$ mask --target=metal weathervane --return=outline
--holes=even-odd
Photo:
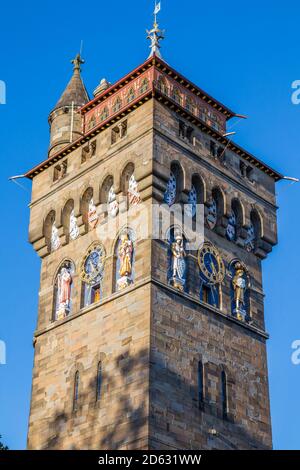
[[[149,58],[155,55],[160,58],[162,58],[160,51],[160,41],[164,39],[165,35],[165,31],[164,30],[160,30],[159,27],[157,20],[157,16],[161,9],[161,2],[157,3],[155,1],[154,18],[154,22],[153,27],[151,30],[147,30],[147,35],[148,33],[147,40],[148,38],[151,42],[151,46],[150,44],[151,52]]]

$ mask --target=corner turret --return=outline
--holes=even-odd
[[[81,115],[77,112],[81,107],[89,101],[89,97],[81,77],[81,65],[85,62],[78,53],[74,60],[70,61],[74,64],[73,75],[67,86],[56,105],[49,115],[50,135],[50,145],[48,157],[50,157],[56,153],[64,147],[78,138],[82,135],[82,130]]]

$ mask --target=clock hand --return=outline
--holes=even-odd
[[[217,273],[216,269],[214,264],[212,262],[212,270],[214,275],[218,274]]]
[[[212,256],[210,253],[209,257],[210,255],[210,265],[212,269],[212,274],[214,275],[218,274],[217,273],[215,266],[213,262]]]

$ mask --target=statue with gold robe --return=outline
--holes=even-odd
[[[235,313],[237,314],[237,318],[244,321],[246,314],[245,298],[245,294],[247,287],[247,274],[245,269],[243,265],[239,262],[237,262],[234,267],[235,272],[232,281],[234,291]]]
[[[128,233],[121,234],[120,244],[118,250],[119,266],[119,275],[122,277],[118,280],[118,284],[119,290],[129,286],[132,282],[131,276],[132,272],[132,264],[133,248],[133,244],[129,237]]]

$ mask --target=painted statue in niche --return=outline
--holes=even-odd
[[[217,221],[217,203],[215,199],[213,198],[208,208],[208,210],[206,218],[206,222],[209,228],[212,230],[215,228]]]
[[[228,221],[228,224],[226,230],[226,236],[229,241],[236,241],[237,235],[237,219],[236,215],[234,211],[232,211]]]
[[[98,223],[99,219],[96,207],[93,201],[93,199],[91,199],[89,203],[88,214],[88,222],[89,226],[92,230],[95,229]]]
[[[186,254],[184,246],[184,240],[182,234],[177,234],[174,241],[171,245],[172,259],[172,272],[171,283],[177,290],[183,291],[186,283]]]
[[[57,227],[56,226],[55,222],[54,220],[51,231],[51,252],[55,251],[59,249],[61,245],[59,236]]]
[[[247,320],[249,304],[249,276],[246,268],[242,262],[236,260],[231,263],[230,268],[231,275],[232,279],[232,311],[235,316],[241,321],[245,321]]]
[[[71,295],[73,279],[72,275],[73,273],[73,266],[71,262],[66,262],[59,272],[57,277],[56,290],[56,319],[60,320],[66,317],[70,313],[71,309]]]
[[[171,171],[170,175],[169,182],[168,180],[167,188],[164,195],[164,201],[169,207],[173,205],[174,204],[176,200],[177,184],[175,175]]]
[[[114,186],[111,186],[111,187],[108,194],[108,202],[107,200],[108,206],[108,214],[112,217],[116,217],[119,211],[119,205],[116,199],[116,195],[115,193]]]
[[[71,212],[70,216],[69,235],[71,240],[74,240],[78,238],[79,236],[79,228],[77,224],[77,218],[76,220],[74,209]]]
[[[138,188],[138,184],[134,176],[134,174],[132,174],[129,180],[128,194],[129,200],[129,204],[135,206],[133,205],[138,205],[141,201],[140,192],[139,194]]]
[[[117,255],[118,255],[119,273],[119,278],[117,281],[117,286],[119,290],[121,290],[127,287],[132,284],[133,258],[133,249],[134,251],[133,243],[129,236],[130,235],[126,232],[121,235],[119,243]]]

